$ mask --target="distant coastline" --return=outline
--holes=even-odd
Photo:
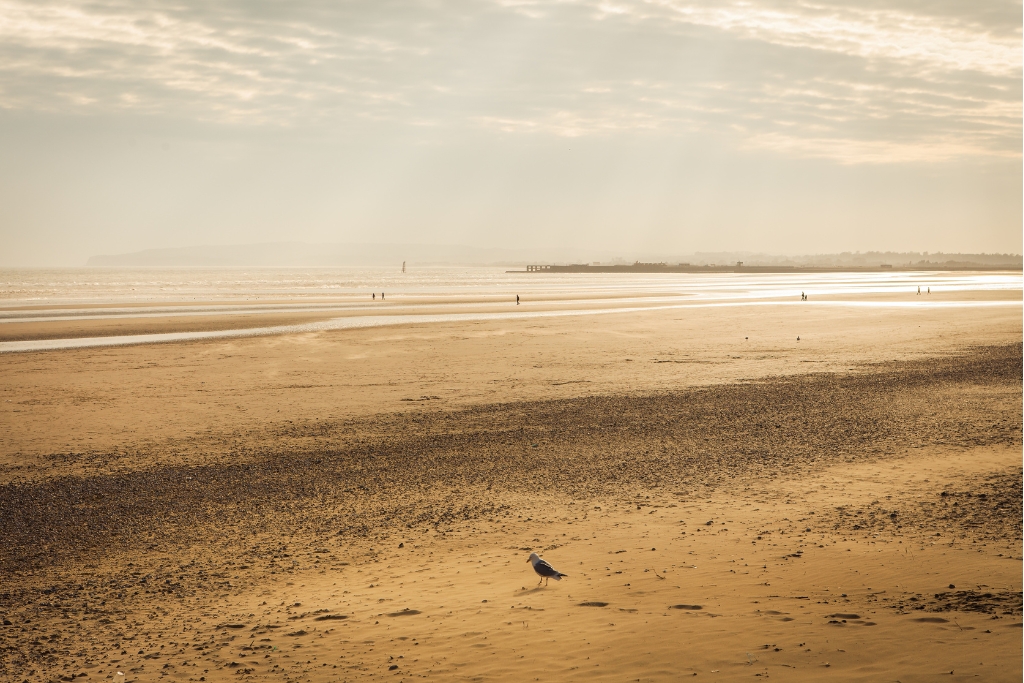
[[[744,251],[699,252],[688,253],[668,250],[643,250],[614,252],[584,248],[506,247],[478,247],[455,244],[372,244],[280,242],[276,243],[216,245],[148,249],[136,252],[94,256],[88,259],[87,267],[202,268],[243,267],[278,268],[399,267],[405,261],[410,267],[439,266],[483,266],[546,272],[760,272],[769,273],[830,272],[887,270],[882,265],[891,265],[894,270],[932,271],[943,270],[1022,271],[1022,256],[1014,253],[942,253],[877,251],[824,254],[786,255]]]
[[[579,264],[557,265],[529,265],[523,270],[509,270],[505,273],[718,273],[763,273],[768,274],[858,272],[866,273],[891,272],[983,271],[987,272],[1000,271],[1020,272],[1024,269],[1020,263],[992,265],[969,263],[930,263],[901,265],[883,264],[876,266],[796,266],[774,265],[746,265],[740,262],[730,265],[694,265],[687,263],[672,264],[664,263],[645,263],[637,262],[633,264]]]

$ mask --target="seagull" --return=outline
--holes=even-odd
[[[553,577],[556,581],[567,575],[561,573],[555,570],[551,565],[541,558],[535,553],[532,552],[528,560],[532,565],[535,572],[542,578],[538,583],[538,587],[542,581],[547,585],[547,581]]]

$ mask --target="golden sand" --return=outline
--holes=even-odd
[[[1021,676],[1021,325],[1019,309],[804,309],[790,308],[650,312],[523,322],[496,321],[11,355],[0,364],[0,478],[0,676],[15,680],[215,681],[308,680],[734,680],[769,676],[789,680],[1019,680]],[[541,587],[525,558],[536,550],[568,577]]]

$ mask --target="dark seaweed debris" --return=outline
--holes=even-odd
[[[226,463],[166,467],[88,476],[68,476],[0,486],[0,575],[90,554],[140,550],[227,537],[262,527],[266,519],[360,538],[385,528],[444,528],[459,521],[510,514],[492,495],[471,494],[474,486],[496,491],[555,491],[578,498],[634,488],[684,487],[697,483],[711,488],[735,475],[797,471],[831,462],[899,453],[910,447],[941,445],[948,448],[1021,444],[1021,345],[979,348],[963,355],[918,362],[883,365],[866,374],[817,374],[656,394],[634,394],[484,406],[462,411],[388,415],[357,424],[316,425],[317,443],[305,450],[273,451],[273,436],[257,436],[271,450]],[[986,514],[950,513],[949,521],[985,525]],[[1004,512],[1020,526],[1019,502]]]

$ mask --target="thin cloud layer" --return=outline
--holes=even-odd
[[[628,135],[708,135],[736,148],[770,149],[785,155],[826,158],[845,164],[1020,156],[1021,143],[1021,37],[1019,4],[990,3],[684,2],[677,0],[606,0],[544,3],[501,0],[490,2],[268,3],[59,2],[0,0],[0,107],[71,115],[138,114],[249,127],[330,129],[341,135],[367,125],[395,126],[441,136],[471,128],[503,135],[605,136]]]
[[[742,37],[771,44],[830,52],[890,63],[891,68],[903,68],[915,72],[974,71],[994,76],[1012,76],[1020,72],[1020,35],[994,35],[986,26],[965,22],[963,17],[929,16],[898,9],[881,9],[856,6],[830,7],[809,3],[795,3],[792,7],[760,6],[746,2],[729,5],[715,4],[709,6],[667,1],[649,3],[672,10],[678,21],[717,28]]]

